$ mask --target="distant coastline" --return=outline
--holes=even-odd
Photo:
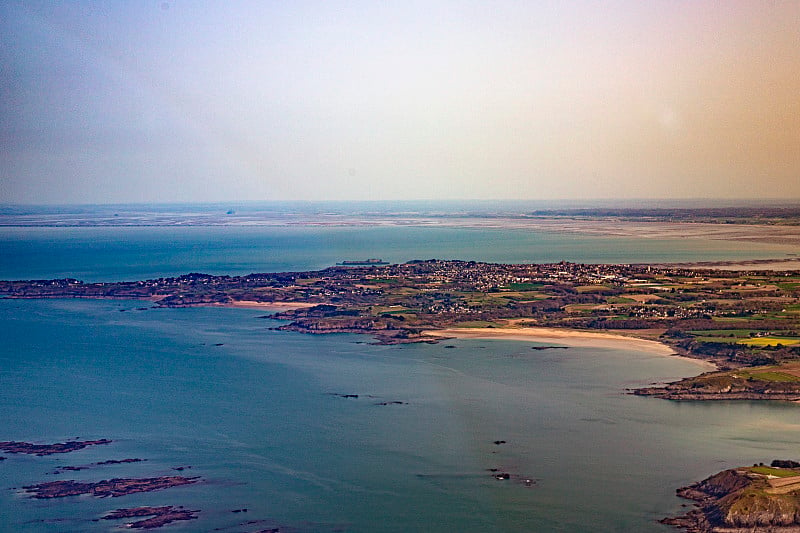
[[[714,208],[711,201],[704,203],[671,201],[675,208],[660,208],[653,202],[650,208],[609,207],[602,202],[588,203],[591,207],[570,207],[570,203],[513,201],[503,202],[358,202],[354,204],[317,202],[252,203],[232,208],[227,204],[68,206],[0,206],[0,227],[135,227],[158,226],[306,226],[329,227],[401,226],[500,229],[512,229],[597,236],[653,238],[699,238],[741,242],[756,242],[790,246],[800,246],[800,204],[788,202],[781,205],[755,202],[725,202]]]

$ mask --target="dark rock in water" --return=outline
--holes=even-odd
[[[62,466],[57,470],[52,473],[55,474],[59,474],[65,471],[79,471],[89,469],[98,466],[102,466],[120,464],[140,462],[145,461],[144,459],[134,458],[127,458],[129,459],[115,460],[109,460],[93,463],[87,465],[71,466]]]
[[[140,462],[146,461],[145,459],[135,458],[127,458],[120,460],[108,460],[95,463],[93,464],[99,466],[117,464],[122,464]]]
[[[88,469],[91,467],[88,465],[83,465],[79,466],[64,466],[62,467],[58,470],[53,473],[56,474],[61,473],[61,471],[79,471]]]
[[[184,466],[172,467],[172,470],[178,471],[182,471],[187,469],[191,469],[192,467],[188,465],[186,465]]]
[[[381,406],[396,405],[405,405],[408,403],[401,401],[387,401],[385,402],[381,402],[374,404],[377,405]]]
[[[506,444],[506,441],[504,440],[496,440],[492,442],[494,443],[492,444],[499,445]]]
[[[183,507],[164,506],[162,507],[142,507],[118,509],[113,511],[102,517],[103,520],[111,520],[150,516],[147,519],[125,524],[125,527],[137,529],[156,529],[172,522],[196,519],[199,511],[182,509]]]
[[[218,346],[216,347],[222,346],[225,344],[223,343],[215,343],[214,346]]]
[[[0,450],[10,453],[18,453],[42,456],[58,453],[67,453],[79,450],[92,445],[110,444],[113,441],[106,439],[99,439],[101,440],[85,441],[75,440],[62,443],[46,444],[35,444],[24,442],[8,441],[0,442]]]
[[[800,468],[800,463],[792,460],[773,460],[770,465],[775,468]]]
[[[532,346],[531,349],[534,350],[540,350],[559,349],[567,349],[570,347],[566,346]]]
[[[447,349],[453,349],[457,347],[454,345],[447,345],[443,347]]]
[[[96,497],[117,497],[134,493],[155,491],[177,486],[196,483],[200,478],[198,477],[165,476],[154,478],[117,478],[95,482],[80,482],[71,480],[48,482],[35,485],[24,486],[23,489],[37,499],[48,499],[89,494]]]
[[[248,512],[248,509],[246,508],[240,508],[242,509],[237,509],[230,511],[233,513],[237,513]]]

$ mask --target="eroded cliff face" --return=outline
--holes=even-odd
[[[679,496],[697,501],[696,507],[684,516],[663,519],[662,523],[685,529],[691,533],[712,533],[767,532],[783,533],[800,532],[800,469],[771,469],[755,467],[726,470],[689,486],[676,490]],[[783,477],[770,475],[771,470]]]

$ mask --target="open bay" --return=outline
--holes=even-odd
[[[0,300],[0,408],[4,414],[0,439],[39,442],[108,438],[115,442],[67,454],[38,457],[8,454],[0,464],[0,524],[4,531],[108,531],[110,523],[92,521],[111,509],[144,505],[178,505],[201,510],[198,520],[166,526],[168,530],[254,531],[276,527],[301,531],[669,531],[655,521],[680,509],[674,488],[727,467],[795,456],[800,435],[795,405],[756,403],[681,403],[624,395],[624,389],[698,373],[695,363],[627,349],[576,347],[554,350],[530,350],[535,343],[503,340],[456,340],[436,345],[374,346],[367,337],[351,335],[316,336],[270,331],[262,309],[193,308],[157,310],[137,301]],[[89,280],[136,279],[196,271],[229,273],[320,268],[342,260],[378,257],[393,261],[432,257],[524,262],[568,260],[621,262],[718,260],[778,256],[776,249],[721,241],[630,239],[574,236],[467,228],[3,228],[1,278],[73,277]],[[12,488],[50,480],[169,475],[184,466],[183,474],[203,477],[199,484],[112,499],[75,498],[31,500]],[[52,475],[58,467],[134,457],[144,461]],[[518,476],[508,480],[493,479],[492,468]]]

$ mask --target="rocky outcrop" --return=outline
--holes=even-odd
[[[31,455],[43,456],[58,453],[67,453],[79,450],[92,445],[110,444],[113,441],[106,439],[100,439],[101,440],[81,441],[77,440],[51,444],[35,444],[24,442],[8,441],[0,442],[0,450],[10,453],[33,454]]]
[[[155,491],[177,486],[196,483],[200,477],[165,476],[153,478],[117,478],[95,482],[81,482],[73,480],[54,481],[22,487],[32,498],[41,499],[50,499],[87,494],[97,497],[117,497],[134,493]]]
[[[148,517],[142,520],[126,523],[124,527],[136,529],[155,529],[176,521],[184,521],[196,519],[198,511],[188,510],[181,507],[164,506],[160,507],[139,507],[118,509],[109,513],[102,517],[103,520],[113,520],[129,518]]]
[[[788,477],[779,478],[769,475],[769,469],[755,467],[726,470],[697,483],[676,490],[679,496],[696,501],[696,507],[683,516],[662,519],[662,523],[684,529],[691,533],[733,533],[749,531],[784,533],[800,532],[800,470],[796,471],[797,479],[793,476],[795,472],[785,470],[779,473]]]
[[[800,401],[800,381],[780,381],[755,378],[746,371],[732,371],[707,373],[696,377],[688,378],[662,386],[641,388],[632,390],[631,394],[646,396],[651,396],[674,400],[767,400]]]

